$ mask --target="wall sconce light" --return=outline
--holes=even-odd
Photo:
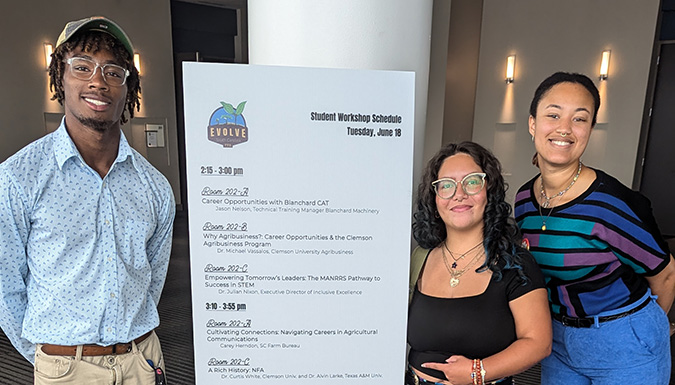
[[[505,79],[507,84],[513,83],[514,79],[515,65],[515,61],[516,55],[512,55],[507,57],[507,59],[506,78]]]
[[[140,76],[141,73],[140,53],[134,53],[133,59],[135,68],[136,68]]]
[[[43,46],[44,53],[45,59],[45,68],[48,72],[51,61],[53,51],[53,47],[52,44],[48,43],[44,43]]]
[[[600,70],[600,77],[599,75],[600,80],[606,80],[608,77],[608,69],[611,51],[610,50],[606,50],[602,52],[602,58]]]

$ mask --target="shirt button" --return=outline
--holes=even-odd
[[[110,224],[110,221],[109,220],[105,220],[105,224],[108,225]]]
[[[110,327],[109,326],[106,330],[109,332],[112,332],[112,328]]]
[[[111,293],[110,296],[111,298],[115,298],[116,297],[115,293]]]
[[[109,257],[108,260],[110,262],[112,262],[113,258],[112,260],[112,257]]]

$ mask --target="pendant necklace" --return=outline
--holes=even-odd
[[[541,206],[539,206],[539,210],[541,221],[542,219],[542,224],[541,229],[542,231],[546,231],[547,227],[546,226],[546,222],[550,216],[553,210],[553,208],[551,208],[550,207],[549,212],[545,218],[543,217]]]
[[[552,199],[560,198],[568,191],[569,191],[578,179],[580,175],[582,168],[582,164],[579,160],[579,166],[576,174],[573,178],[570,184],[565,189],[550,197],[546,195],[543,182],[543,176],[541,179],[541,187],[540,194],[542,199],[544,200],[540,206],[539,204],[539,212],[542,223],[541,230],[546,232],[546,222],[550,216],[553,210],[551,203]],[[545,219],[542,212],[542,208],[551,208]]]
[[[447,239],[446,242],[443,242],[443,245],[450,255],[454,262],[453,261],[452,268],[456,270],[457,264],[457,263],[460,259],[464,259],[465,256],[474,250],[478,247],[483,243],[482,241],[478,243],[478,244],[471,248],[467,251],[456,258],[454,254],[447,246]]]
[[[448,271],[451,276],[449,283],[452,288],[456,287],[460,283],[459,279],[468,269],[478,261],[479,257],[485,253],[484,249],[481,249],[467,265],[462,269],[458,271],[455,271],[456,263],[454,263],[452,269],[447,259],[444,248],[441,248],[443,260],[446,267]],[[477,246],[471,249],[474,250]]]

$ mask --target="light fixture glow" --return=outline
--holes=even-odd
[[[140,53],[134,53],[134,57],[133,58],[134,62],[134,66],[135,66],[140,76],[141,72]]]
[[[48,70],[51,62],[53,50],[53,48],[52,44],[48,43],[44,43],[43,46],[44,53],[45,59],[45,69]]]
[[[608,71],[610,56],[611,51],[610,50],[606,50],[602,52],[602,58],[600,70],[600,80],[606,80],[608,77]]]
[[[515,55],[507,56],[506,80],[507,85],[508,84],[513,82],[514,80],[515,64],[515,60],[516,56]]]

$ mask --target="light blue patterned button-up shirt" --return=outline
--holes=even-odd
[[[159,325],[157,306],[164,283],[170,254],[175,206],[172,190],[165,177],[131,147],[122,134],[116,160],[104,178],[86,164],[70,138],[63,121],[58,130],[28,145],[0,165],[0,326],[19,352],[34,363],[35,343],[67,345],[90,344],[107,345],[131,341]]]

